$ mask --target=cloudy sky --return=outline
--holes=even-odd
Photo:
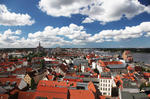
[[[0,0],[0,48],[33,48],[37,46],[39,41],[41,42],[43,46],[47,48],[56,47],[66,47],[75,48],[79,47],[82,48],[86,47],[91,48],[134,48],[132,47],[141,48],[145,48],[150,47],[150,0]]]

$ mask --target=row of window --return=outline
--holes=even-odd
[[[104,92],[103,91],[102,95],[106,95],[110,96],[112,94]]]
[[[110,88],[100,88],[101,91],[110,91]]]
[[[109,83],[112,81],[110,80],[101,79],[100,82],[104,82]]]
[[[110,84],[102,84],[101,82],[100,86],[106,87],[110,87],[112,85]]]

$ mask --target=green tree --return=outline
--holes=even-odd
[[[36,88],[36,85],[34,79],[32,77],[31,82],[31,88],[32,90]]]
[[[41,68],[44,69],[45,67],[45,60],[43,60],[45,59],[41,60]]]
[[[140,91],[146,86],[145,83],[142,83],[140,86]]]
[[[9,59],[13,59],[13,56],[11,55],[9,55]]]

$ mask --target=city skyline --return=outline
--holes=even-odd
[[[33,0],[35,1],[27,0],[12,0],[14,1],[6,0],[0,0],[0,48],[33,48],[37,46],[40,41],[44,48],[51,48],[61,46],[59,47],[75,48],[79,47],[80,48],[136,48],[150,48],[149,40],[150,41],[150,2],[149,0],[105,0],[88,0],[90,1],[84,0],[63,0],[59,1],[53,0]]]

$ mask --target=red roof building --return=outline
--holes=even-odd
[[[18,95],[18,99],[33,99],[33,98],[35,94],[35,92],[28,92],[20,91]]]
[[[95,97],[92,91],[86,90],[75,90],[71,89],[73,90],[69,90],[70,94],[70,99],[95,99]]]
[[[41,86],[52,87],[61,87],[59,86],[67,88],[70,87],[76,87],[77,85],[77,83],[76,82],[72,82],[60,81],[62,82],[56,81],[47,81],[41,80],[38,84],[37,89],[41,87]]]
[[[146,78],[150,78],[150,73],[145,72],[144,74],[143,72],[143,76]]]
[[[0,94],[0,99],[8,99],[9,97],[9,95],[7,94]]]
[[[106,61],[100,60],[98,61],[101,67],[102,65],[104,67],[108,65],[119,64],[124,64],[120,61]]]

